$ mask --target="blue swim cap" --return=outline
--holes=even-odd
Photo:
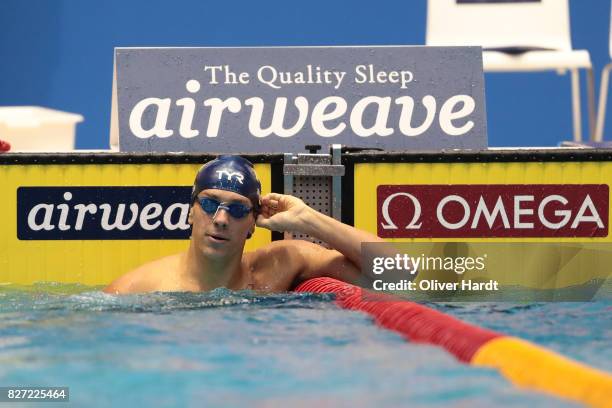
[[[261,185],[256,175],[251,162],[239,156],[233,155],[222,155],[207,163],[200,168],[196,176],[193,187],[191,197],[191,204],[193,204],[198,194],[202,191],[208,189],[219,189],[234,192],[243,196],[249,199],[254,207],[255,213],[259,210]]]

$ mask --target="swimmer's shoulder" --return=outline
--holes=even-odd
[[[118,278],[102,291],[113,294],[121,294],[140,293],[158,291],[164,290],[163,282],[168,275],[168,271],[175,271],[179,266],[183,254],[179,253],[162,258],[142,265]]]
[[[355,284],[362,285],[360,268],[355,265],[340,252],[305,240],[294,239],[290,240],[275,241],[255,252],[260,266],[254,270],[264,271],[267,276],[276,276],[281,273],[286,282],[290,282],[287,290],[291,289],[306,280],[321,277],[327,277]]]
[[[307,241],[296,239],[290,240],[280,240],[271,242],[271,243],[245,255],[254,266],[264,266],[286,270],[290,269],[297,271],[302,270],[310,255],[314,252],[326,249],[316,244]]]
[[[246,270],[250,271],[248,279],[253,288],[261,290],[277,292],[290,290],[295,284],[297,278],[302,274],[305,269],[305,258],[302,253],[304,247],[311,245],[309,242],[298,240],[280,240],[261,247],[254,251],[243,254],[243,264]]]

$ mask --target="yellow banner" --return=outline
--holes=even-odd
[[[609,184],[612,179],[612,162],[525,162],[507,163],[369,163],[355,164],[354,175],[354,218],[356,227],[376,234],[383,220],[378,218],[379,204],[377,200],[377,189],[381,186],[396,185],[409,185],[413,186],[430,185],[437,188],[458,185],[483,185],[514,185],[513,187],[536,185],[603,185],[609,189]],[[612,242],[612,238],[609,233],[605,236],[595,237],[533,237],[497,237],[493,236],[471,237],[439,237],[433,234],[429,237],[407,238],[388,238],[389,241],[402,242],[431,242],[468,241],[481,242],[502,241],[569,242]],[[606,206],[608,210],[604,222],[607,227],[612,211],[610,196],[608,192]]]
[[[567,190],[584,188],[600,191],[609,191],[609,184],[612,179],[612,162],[539,162],[487,163],[370,163],[356,164],[354,171],[354,218],[356,227],[376,234],[382,230],[381,223],[390,223],[382,216],[380,191],[386,189],[410,190],[406,186],[431,186],[431,190],[415,187],[414,192],[420,189],[421,197],[426,197],[420,205],[422,214],[428,212],[434,216],[415,219],[411,215],[405,218],[414,222],[397,224],[398,235],[406,234],[406,226],[422,227],[436,215],[436,203],[427,201],[427,196],[432,196],[450,187],[462,185],[465,190],[483,185],[483,192],[489,186],[494,186],[499,191],[501,185],[512,185],[512,189],[529,191],[530,186],[556,185]],[[517,246],[500,247],[507,262],[504,268],[498,267],[500,282],[544,289],[586,284],[593,279],[608,279],[609,268],[593,267],[593,263],[599,265],[603,257],[575,257],[575,247],[563,245],[530,248],[528,258],[524,248]],[[436,232],[411,238],[384,238],[390,242],[403,242],[416,244],[408,252],[412,255],[437,255],[440,246],[422,244],[429,242],[464,242],[464,253],[480,254],[485,252],[478,243],[507,242],[612,243],[612,238],[605,228],[609,228],[609,216],[612,212],[609,192],[595,204],[601,211],[601,224],[605,227],[600,235],[573,237],[551,236],[550,230],[538,237],[537,230],[527,237],[500,236],[499,229],[493,231],[498,236],[474,236],[473,231],[468,231],[475,212],[477,199],[466,200],[470,208],[463,209],[459,206],[460,211],[471,211],[471,217],[466,217],[466,236],[461,237],[437,236]],[[428,272],[420,275],[419,279],[438,279],[443,282],[458,278],[456,274],[437,274]],[[594,206],[584,211],[584,218],[597,228],[592,216]],[[404,199],[402,211],[414,212],[415,206],[410,200]],[[516,216],[516,207],[507,204],[508,217]],[[561,214],[570,214],[568,209],[556,213],[552,218],[558,221]],[[539,216],[536,204],[530,211],[532,218]],[[564,227],[566,231],[571,230],[572,222],[568,221]],[[572,217],[568,215],[567,220],[575,219],[575,210]],[[481,217],[482,224],[487,223],[485,217]],[[532,268],[537,264],[537,274]],[[509,221],[510,228],[516,225]],[[599,253],[608,255],[608,251]]]

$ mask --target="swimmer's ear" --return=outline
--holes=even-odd
[[[188,215],[188,224],[191,225],[193,224],[193,214],[194,208],[193,204],[190,208]]]

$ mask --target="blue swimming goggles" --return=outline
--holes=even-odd
[[[233,218],[239,219],[243,218],[250,213],[253,209],[253,207],[249,207],[246,205],[238,203],[232,203],[227,205],[216,200],[208,197],[200,198],[198,200],[204,212],[215,217],[219,209],[223,209],[227,211]]]

